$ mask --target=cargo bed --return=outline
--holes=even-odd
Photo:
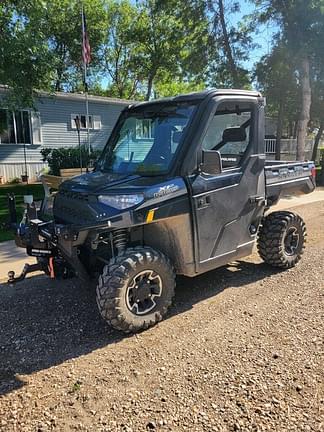
[[[271,161],[266,161],[265,166],[266,198],[267,198],[268,206],[274,205],[283,195],[295,194],[294,195],[311,193],[315,187],[315,166],[313,162],[293,162]]]

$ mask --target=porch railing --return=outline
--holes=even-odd
[[[265,139],[265,153],[270,154],[275,154],[276,152],[276,139]]]
[[[297,140],[292,138],[290,139],[282,139],[281,142],[281,153],[295,154],[296,152],[297,144]],[[275,137],[270,139],[265,139],[265,152],[268,154],[275,154],[276,152],[276,141]],[[305,151],[307,152],[311,152],[313,147],[314,140],[312,139],[306,139],[305,146]]]

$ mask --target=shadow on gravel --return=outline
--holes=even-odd
[[[174,305],[171,311],[170,315],[176,315],[189,309],[195,304],[201,301],[216,295],[228,288],[242,288],[244,285],[259,281],[282,271],[282,270],[273,268],[263,263],[255,263],[239,260],[222,267],[192,278],[184,277],[178,277],[175,300]]]
[[[0,284],[0,396],[22,387],[25,383],[16,375],[23,374],[29,374],[62,363],[67,360],[83,355],[110,344],[116,343],[126,336],[108,327],[99,316],[95,299],[94,291],[88,290],[80,285],[76,279],[61,281],[54,281],[45,276],[34,276],[12,287],[6,284]],[[219,293],[229,287],[239,287],[257,281],[273,274],[274,270],[263,264],[257,264],[240,261],[235,264],[215,270],[194,278],[178,277],[175,305],[171,310],[170,315],[180,314],[188,310],[195,304]]]

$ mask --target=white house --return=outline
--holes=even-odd
[[[29,178],[33,178],[44,166],[40,152],[44,148],[52,148],[78,146],[78,137],[74,119],[78,115],[81,121],[81,128],[80,135],[82,144],[88,144],[87,129],[89,124],[90,143],[93,148],[103,148],[113,128],[122,109],[130,103],[130,101],[105,97],[93,96],[88,96],[89,106],[89,116],[87,120],[86,111],[85,95],[76,93],[59,93],[49,94],[41,91],[35,103],[36,109],[26,109],[13,112],[8,110],[5,106],[4,98],[8,90],[6,86],[0,86],[0,176],[5,181],[21,176],[25,172],[24,161],[26,152],[27,167]]]

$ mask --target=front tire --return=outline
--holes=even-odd
[[[271,213],[263,219],[259,232],[258,239],[258,251],[262,259],[268,264],[275,267],[288,269],[295,266],[301,258],[304,251],[307,233],[304,221],[298,214],[287,211],[280,211]]]
[[[127,249],[123,255],[114,258],[104,267],[103,272],[99,277],[97,289],[97,302],[101,315],[112,327],[125,333],[136,332],[149,328],[162,320],[171,304],[174,295],[175,281],[175,274],[172,265],[165,255],[149,247],[138,247],[131,249]]]

